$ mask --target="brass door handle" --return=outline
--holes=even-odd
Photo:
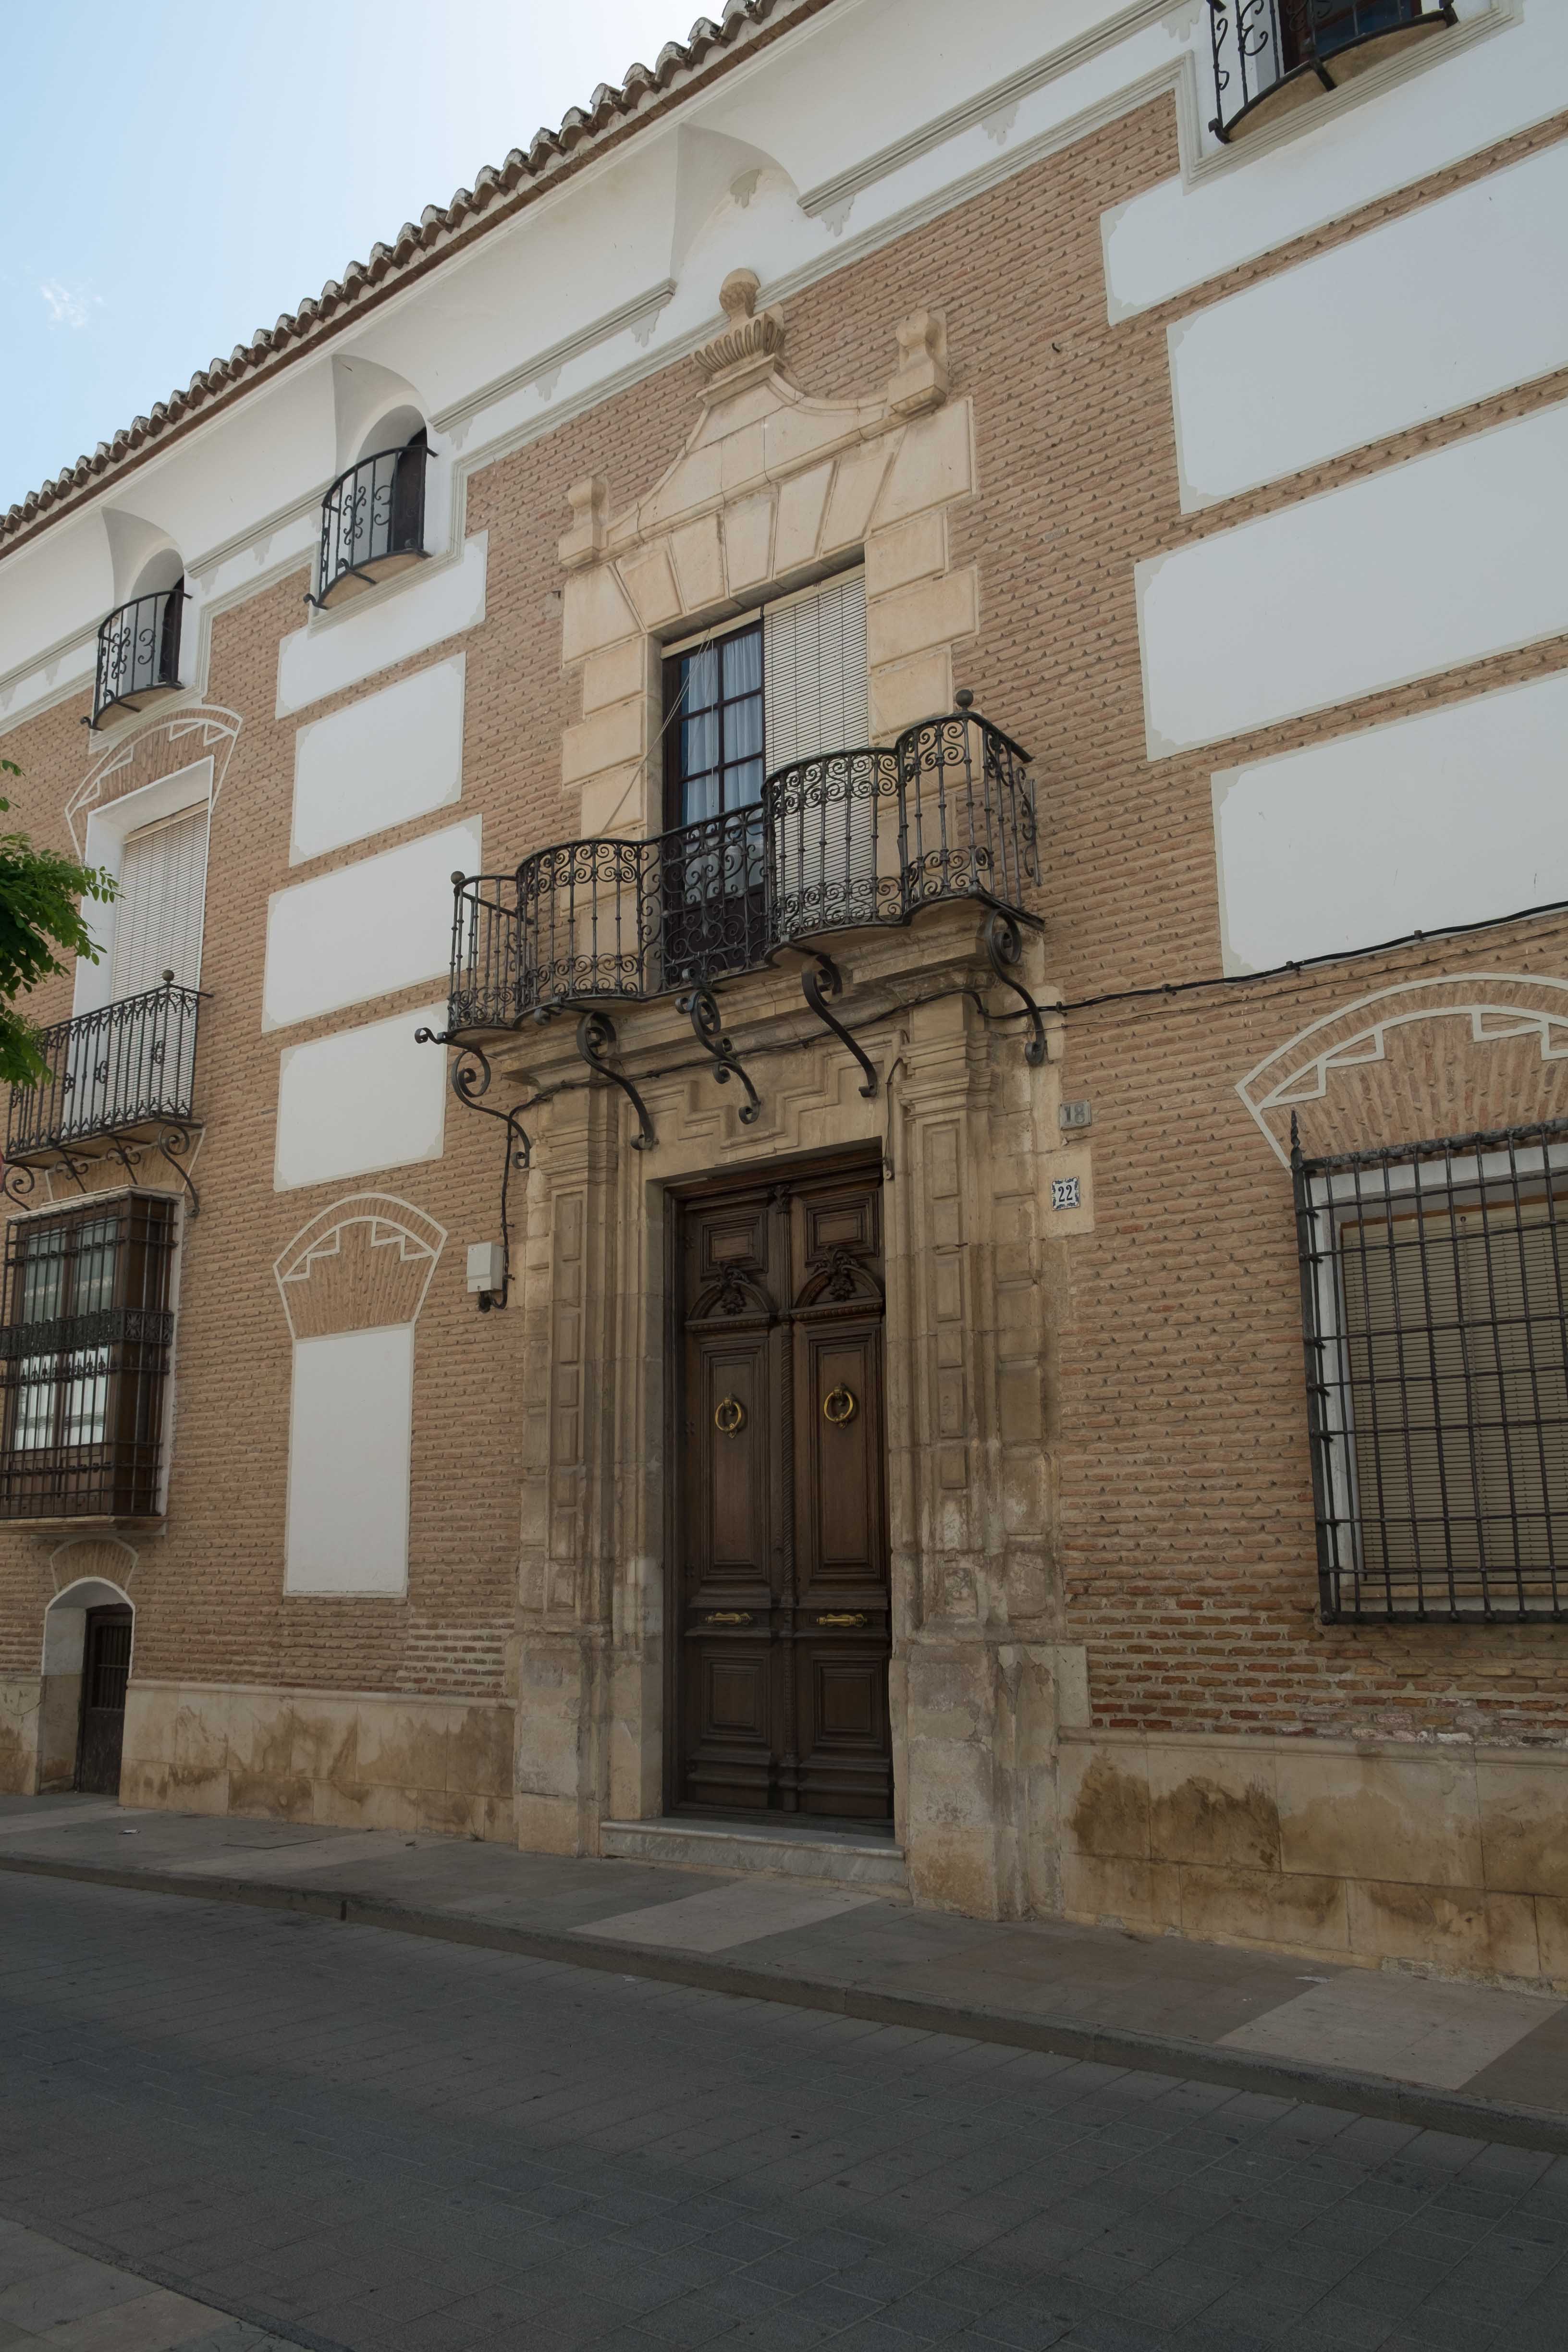
[[[824,1400],[822,1409],[825,1418],[834,1426],[845,1425],[854,1417],[858,1410],[858,1400],[847,1388],[841,1385],[832,1390]]]
[[[857,1628],[866,1626],[870,1620],[866,1612],[829,1612],[817,1615],[816,1622],[819,1627],[839,1627]]]
[[[714,1412],[714,1424],[723,1434],[736,1434],[745,1426],[747,1416],[743,1404],[732,1396],[726,1396],[719,1403]]]
[[[707,1613],[702,1622],[708,1625],[739,1625],[749,1624],[753,1622],[752,1612],[739,1611],[724,1611]]]

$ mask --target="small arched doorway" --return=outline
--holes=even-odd
[[[58,1593],[46,1611],[37,1779],[39,1793],[74,1790],[117,1796],[120,1784],[126,1693],[132,1659],[134,1611],[126,1592],[103,1578],[83,1578]]]

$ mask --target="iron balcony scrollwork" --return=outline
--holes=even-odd
[[[317,592],[305,600],[322,608],[341,583],[353,578],[366,587],[378,584],[373,566],[393,560],[423,557],[426,462],[431,453],[423,431],[407,443],[368,455],[337,477],[323,497]]]
[[[768,776],[759,803],[641,840],[610,837],[562,843],[527,857],[512,874],[455,877],[448,1033],[454,1037],[516,1030],[531,1016],[611,1001],[631,1003],[684,992],[763,967],[784,947],[814,956],[816,940],[837,931],[905,926],[929,905],[973,898],[1031,923],[1027,893],[1038,879],[1037,821],[1026,752],[961,698],[958,709],[910,729],[891,747],[858,749],[794,761]]]
[[[134,713],[142,707],[135,698],[178,688],[183,606],[188,593],[182,583],[142,595],[110,612],[99,625],[92,712],[86,723],[95,731],[108,712],[120,707]]]
[[[109,1154],[119,1160],[132,1184],[144,1150],[155,1150],[180,1179],[195,1215],[200,1202],[184,1162],[203,1125],[195,1106],[197,1030],[202,991],[175,985],[171,976],[160,987],[44,1029],[36,1037],[47,1071],[36,1086],[11,1089],[0,1190],[17,1205],[29,1205],[39,1170],[58,1167],[71,1175],[80,1188],[89,1162]]]
[[[759,802],[642,840],[609,836],[561,843],[530,856],[510,875],[455,876],[448,1022],[441,1041],[455,1045],[498,1036],[569,1011],[579,1014],[578,1050],[589,1068],[626,1094],[638,1114],[637,1150],[653,1144],[653,1126],[637,1088],[616,1061],[611,1007],[676,997],[721,1078],[740,1077],[748,1099],[738,1116],[751,1125],[761,1106],[728,1037],[712,992],[722,982],[769,965],[786,949],[807,961],[801,986],[812,1013],[847,1046],[864,1074],[863,1096],[877,1093],[876,1068],[826,1001],[840,994],[841,974],[821,941],[835,933],[906,926],[931,906],[971,899],[992,910],[984,947],[995,978],[1023,1000],[1023,1017],[1034,1025],[1026,1058],[1044,1059],[1044,1023],[1018,974],[1022,926],[1039,927],[1027,900],[1039,877],[1037,819],[1026,752],[959,696],[956,709],[910,727],[889,747],[863,747],[797,760],[766,777]]]
[[[1209,128],[1224,142],[1279,118],[1321,90],[1330,90],[1403,47],[1457,20],[1453,0],[1208,0],[1216,110]]]

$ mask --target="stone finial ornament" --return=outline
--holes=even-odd
[[[906,416],[917,415],[942,403],[949,388],[945,311],[933,308],[916,310],[898,324],[900,363],[888,386],[888,405],[894,414]]]
[[[784,322],[783,310],[775,307],[758,314],[754,307],[761,282],[754,271],[743,268],[730,272],[720,289],[720,302],[728,321],[726,330],[695,352],[697,365],[707,381],[706,397],[724,396],[745,383],[770,371],[784,342]]]
[[[573,526],[558,541],[559,560],[564,568],[576,569],[602,555],[605,545],[607,482],[604,476],[593,476],[570,486],[566,496],[573,516]]]

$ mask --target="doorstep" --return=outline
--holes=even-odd
[[[600,1824],[602,1856],[681,1868],[763,1874],[858,1886],[887,1895],[909,1898],[903,1848],[884,1833],[826,1829],[802,1822],[710,1822],[679,1816],[632,1822],[605,1821]]]

